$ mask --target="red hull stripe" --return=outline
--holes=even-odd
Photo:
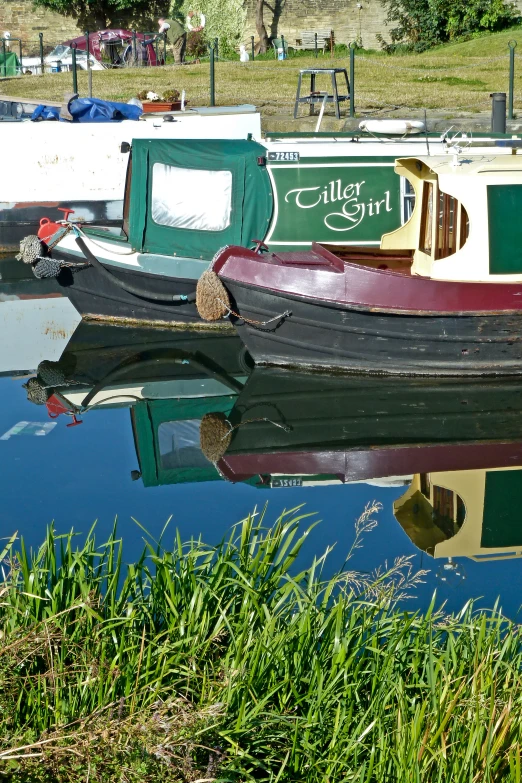
[[[272,474],[305,476],[334,475],[344,482],[428,472],[480,469],[499,467],[514,467],[522,465],[522,442],[506,443],[441,444],[397,447],[379,447],[357,450],[336,451],[332,450],[320,451],[246,453],[226,455],[217,465],[231,481],[240,481],[252,476]]]
[[[293,266],[287,263],[282,263],[272,254],[261,256],[235,246],[226,250],[215,262],[213,268],[224,280],[228,279],[276,293],[328,303],[335,307],[357,309],[368,311],[422,315],[469,315],[518,313],[522,311],[522,283],[459,282],[436,280],[419,276],[410,276],[388,270],[381,270],[345,262],[343,272],[337,271],[334,266],[316,266],[303,263]],[[303,262],[307,259],[304,251]]]

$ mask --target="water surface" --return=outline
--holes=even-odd
[[[28,281],[5,282],[11,265],[4,262],[0,294],[0,319],[5,337],[0,352],[0,443],[3,501],[0,508],[0,536],[18,531],[34,547],[41,542],[45,526],[52,523],[58,531],[86,531],[96,519],[100,541],[108,535],[117,517],[128,562],[140,554],[144,535],[134,518],[155,537],[172,518],[164,539],[166,546],[178,528],[183,539],[199,536],[213,544],[248,513],[265,509],[267,523],[286,510],[301,506],[321,523],[312,530],[304,548],[303,562],[333,545],[328,571],[341,567],[354,539],[354,521],[373,499],[382,505],[376,528],[364,536],[363,545],[355,551],[351,567],[367,572],[409,555],[415,568],[429,570],[410,602],[410,608],[426,606],[435,589],[452,610],[477,597],[482,606],[492,606],[498,596],[505,611],[513,617],[518,613],[522,542],[522,397],[519,381],[422,382],[409,379],[329,378],[255,369],[233,333],[223,336],[81,324],[64,300]],[[203,451],[200,442],[201,419],[206,416]]]

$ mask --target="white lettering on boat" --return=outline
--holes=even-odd
[[[381,200],[370,197],[365,201],[361,193],[365,181],[350,183],[344,186],[341,179],[329,181],[325,186],[320,186],[292,189],[285,194],[285,203],[294,203],[299,209],[312,209],[320,205],[336,204],[343,202],[340,206],[341,211],[331,212],[323,218],[325,226],[334,231],[348,231],[359,225],[366,216],[370,217],[377,216],[385,212],[393,212],[390,202],[390,190],[385,191]]]

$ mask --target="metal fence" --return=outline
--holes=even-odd
[[[89,94],[92,94],[92,69],[143,67],[153,65],[161,66],[168,64],[166,36],[151,32],[129,31],[131,35],[106,41],[106,49],[119,45],[121,50],[116,58],[106,50],[101,62],[89,53],[92,33],[84,31],[84,48],[74,42],[71,47],[45,39],[42,31],[38,35],[38,39],[23,41],[19,38],[0,38],[0,77],[20,76],[28,72],[37,74],[70,71],[73,91],[78,92],[78,70],[89,71]],[[341,52],[335,51],[336,58],[342,58],[349,73],[349,116],[354,118],[356,109],[356,70],[366,63],[398,72],[415,72],[419,70],[419,65],[398,65],[393,62],[393,56],[385,57],[374,56],[358,49],[357,43],[352,42]],[[256,55],[254,35],[250,41],[249,61],[257,69],[269,70],[281,68],[280,59],[292,59],[296,67],[287,70],[289,74],[298,74],[300,55],[289,46],[282,34],[274,43],[273,50],[261,57]],[[510,40],[506,55],[484,58],[483,63],[505,62],[508,77],[507,114],[508,120],[514,117],[516,54],[517,40]],[[208,46],[208,54],[198,58],[198,62],[209,62],[209,102],[211,106],[216,105],[217,63],[226,63],[232,60],[220,54],[220,41],[216,37]],[[334,55],[333,36],[330,48],[323,51],[316,33],[314,47],[307,50],[310,56],[317,60],[318,70]],[[458,70],[477,67],[475,63],[455,65]],[[153,47],[155,63],[151,63],[149,46]],[[390,109],[399,108],[391,104],[381,104],[380,109],[389,105]],[[489,106],[489,102],[484,95],[483,104]],[[429,72],[429,68],[423,67],[423,73]],[[462,111],[471,107],[461,106]]]

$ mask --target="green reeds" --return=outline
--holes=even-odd
[[[5,545],[0,586],[0,775],[16,781],[213,781],[406,781],[517,781],[521,781],[521,630],[503,617],[497,606],[491,612],[477,611],[468,603],[458,615],[448,616],[432,604],[426,612],[406,612],[397,605],[422,577],[404,557],[380,573],[362,575],[346,568],[329,580],[322,577],[328,551],[301,571],[297,559],[307,534],[300,509],[293,509],[267,528],[262,514],[247,518],[216,548],[197,540],[183,545],[178,535],[171,550],[148,538],[140,561],[125,567],[116,530],[104,546],[96,546],[93,528],[80,546],[73,535],[57,536],[49,529],[42,547],[33,554],[14,538]],[[368,507],[356,525],[355,545],[373,526],[374,505]]]

